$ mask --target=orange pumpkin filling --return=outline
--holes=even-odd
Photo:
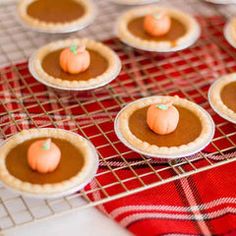
[[[97,77],[101,75],[107,70],[109,65],[107,60],[101,54],[94,50],[88,49],[86,50],[89,52],[90,56],[90,64],[87,70],[83,72],[76,74],[71,74],[66,72],[61,68],[59,59],[61,53],[63,49],[61,49],[50,53],[43,58],[42,63],[42,67],[47,74],[55,78],[59,78],[63,80],[67,80],[71,81],[75,80],[77,81],[81,80],[86,81],[92,78],[93,78]]]
[[[38,0],[34,1],[30,4],[29,5],[27,9],[27,14],[33,18],[37,19],[44,22],[59,23],[64,23],[73,21],[81,17],[85,14],[85,10],[83,6],[77,2],[73,0]]]
[[[221,92],[221,98],[225,106],[226,106],[233,111],[236,112],[236,82],[232,82],[223,87],[223,88]]]
[[[131,133],[139,139],[148,143],[154,145],[161,147],[169,147],[178,146],[190,143],[200,136],[202,128],[201,122],[197,116],[191,111],[187,109],[180,106],[175,106],[179,112],[179,122],[177,127],[175,131],[169,134],[163,135],[159,135],[153,132],[148,126],[147,122],[146,122],[148,106],[137,110],[130,116],[129,121],[129,126]]]
[[[156,37],[151,35],[146,32],[143,25],[144,25],[144,17],[139,17],[131,20],[128,24],[128,30],[135,36],[144,40],[150,41],[154,41],[158,42],[163,41],[170,41],[172,44],[172,46],[175,46],[178,39],[186,34],[187,30],[185,26],[182,22],[175,18],[171,18],[171,26],[169,30],[165,35]]]
[[[56,144],[59,148],[61,152],[61,159],[59,165],[56,170],[50,173],[44,174],[32,170],[29,165],[27,159],[27,152],[29,148],[32,143],[38,140],[45,139],[44,137],[40,139],[33,139],[19,144],[11,150],[8,154],[6,158],[6,166],[11,175],[15,176],[17,179],[34,184],[49,184],[58,183],[69,179],[76,175],[80,171],[81,171],[85,163],[85,158],[81,152],[73,145],[69,142],[65,140],[54,138],[52,138],[52,142]]]

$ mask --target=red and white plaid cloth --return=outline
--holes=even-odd
[[[207,171],[176,181],[127,197],[103,205],[103,211],[129,230],[136,235],[150,236],[155,235],[236,235],[236,174],[235,176],[236,163],[233,163]]]
[[[231,151],[225,154],[230,158],[235,156],[236,126],[225,121],[212,111],[207,101],[207,91],[211,82],[220,75],[228,72],[235,71],[236,67],[235,58],[231,55],[236,55],[235,49],[231,48],[224,39],[222,33],[223,19],[217,17],[209,19],[199,19],[205,28],[200,43],[190,49],[161,57],[156,54],[137,52],[125,49],[116,38],[105,42],[118,52],[123,62],[123,70],[119,77],[107,87],[90,92],[78,93],[55,91],[35,81],[30,74],[25,63],[2,69],[0,75],[0,131],[2,136],[6,138],[23,129],[28,129],[36,126],[41,127],[57,127],[75,131],[82,135],[86,135],[95,145],[102,158],[112,157],[105,162],[101,161],[97,179],[102,186],[117,182],[117,178],[111,173],[107,167],[113,168],[143,160],[139,154],[132,152],[119,142],[113,130],[113,121],[120,108],[120,100],[127,103],[135,99],[146,95],[161,94],[178,95],[182,97],[188,97],[211,112],[214,120],[220,126],[215,135],[216,141],[203,151],[213,162],[221,159],[223,155],[210,155],[218,149],[229,149]],[[236,235],[236,176],[235,171],[236,163],[232,163],[185,178],[101,205],[100,209],[136,235]],[[128,168],[121,168],[115,172],[121,181],[132,177],[134,173]],[[135,172],[141,175],[150,171],[150,166],[143,164],[133,166]],[[106,190],[110,196],[124,192],[122,185],[115,185]],[[142,178],[143,183],[147,185],[157,182],[157,176],[153,173]],[[125,183],[126,189],[134,189],[141,186],[138,178]],[[97,191],[88,196],[93,200],[99,200],[104,197],[104,193]],[[149,161],[155,169],[163,167],[164,163],[159,163],[155,160]],[[162,173],[163,178],[174,176],[170,169]],[[95,189],[98,183],[93,181],[86,189]],[[222,48],[215,45],[211,38],[218,39],[218,44],[222,43]],[[196,163],[199,167],[204,165],[204,160]],[[232,135],[227,138],[222,133]],[[124,154],[122,160],[118,153]],[[224,60],[228,62],[224,68]],[[143,75],[147,79],[140,79]],[[132,93],[132,98],[128,93]]]

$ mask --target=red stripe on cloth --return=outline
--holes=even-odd
[[[192,209],[193,216],[197,222],[200,229],[202,233],[202,234],[207,235],[211,235],[210,231],[205,221],[204,222],[204,218],[201,214],[201,212],[198,205],[190,186],[188,182],[188,179],[184,178],[180,180],[180,182],[183,188],[184,192],[184,193],[189,204],[191,211]],[[192,207],[193,205],[194,207],[194,208]]]

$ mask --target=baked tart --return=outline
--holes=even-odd
[[[130,10],[125,13],[119,18],[116,29],[118,38],[125,43],[135,48],[143,50],[161,52],[167,52],[180,50],[188,47],[193,44],[197,40],[200,35],[200,26],[194,18],[188,14],[178,10],[169,8],[165,8],[154,6],[150,6],[146,7],[141,7]]]
[[[69,90],[87,90],[97,88],[105,85],[117,77],[121,69],[121,63],[119,57],[110,48],[103,44],[89,39],[68,39],[50,43],[37,50],[32,56],[29,61],[29,69],[32,75],[39,81],[49,86],[60,89]]]
[[[84,187],[94,176],[98,167],[98,157],[95,149],[91,143],[77,134],[60,129],[31,129],[29,130],[25,130],[15,135],[5,142],[5,144],[0,147],[0,178],[4,185],[22,194],[39,198],[51,198],[63,196],[77,191]]]
[[[214,124],[209,114],[205,110],[194,103],[178,97],[164,96],[154,96],[135,101],[127,105],[117,116],[115,126],[116,134],[124,144],[135,151],[152,157],[169,158],[175,158],[192,155],[207,146],[213,137],[215,128],[214,129]]]
[[[236,73],[232,73],[224,76],[219,79],[213,83],[209,90],[208,97],[209,95],[209,101],[211,105],[215,112],[225,119],[232,122],[232,123],[236,123]]]
[[[24,25],[29,27],[35,30],[50,33],[65,33],[74,31],[82,29],[88,25],[94,20],[95,16],[95,8],[93,3],[89,0],[26,0],[21,0],[18,4],[18,13],[21,21]]]

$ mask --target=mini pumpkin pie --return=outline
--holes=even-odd
[[[44,32],[51,33],[63,33],[75,31],[81,29],[85,27],[93,21],[95,17],[95,8],[90,0],[28,0],[20,0],[18,6],[18,13],[21,21],[27,26],[33,29]]]
[[[116,119],[115,126],[116,134],[124,144],[135,151],[152,157],[171,158],[175,158],[192,155],[207,146],[213,137],[214,133],[214,124],[209,114],[203,109],[194,103],[178,97],[162,96],[155,96],[137,100],[121,110]]]
[[[63,196],[78,191],[94,177],[98,167],[98,158],[95,149],[90,142],[78,135],[70,132],[59,129],[33,129],[29,130],[25,130],[15,135],[5,142],[5,143],[0,149],[0,178],[3,183],[10,188],[23,194],[40,198],[49,198]]]
[[[129,45],[136,48],[149,51],[165,52],[174,51],[180,50],[188,47],[196,41],[200,35],[200,29],[199,25],[195,19],[191,16],[181,11],[169,8],[165,8],[154,6],[149,6],[140,8],[142,7],[132,9],[125,13],[119,18],[116,31],[117,31],[117,35],[120,39],[120,40]]]
[[[32,56],[29,61],[29,69],[33,76],[39,81],[49,86],[60,89],[71,90],[85,90],[97,88],[105,85],[117,77],[121,69],[121,63],[119,57],[109,48],[103,44],[89,39],[68,39],[66,40],[57,41],[46,45],[41,48],[34,54]]]
[[[234,123],[236,123],[236,73],[232,73],[224,76],[219,79],[213,83],[209,90],[209,101],[213,109],[222,117]]]

